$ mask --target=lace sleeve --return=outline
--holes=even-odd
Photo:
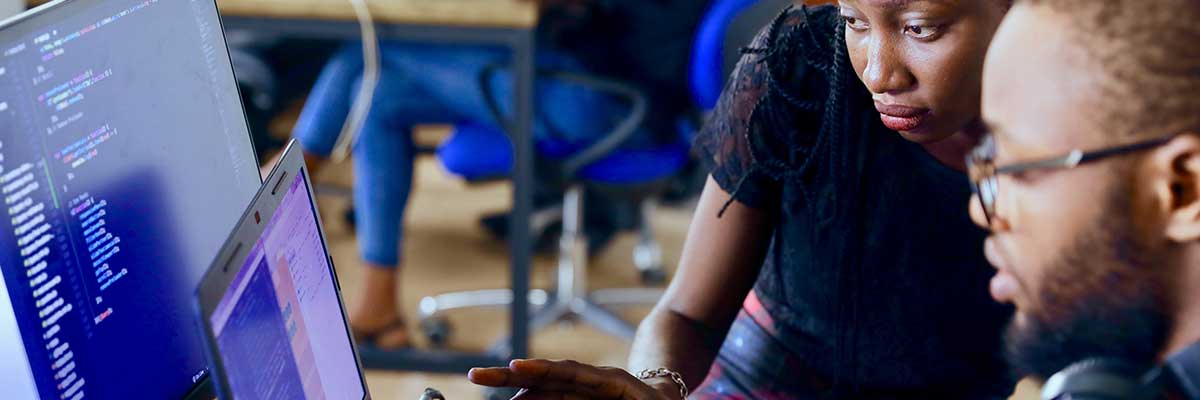
[[[696,138],[696,149],[709,164],[711,177],[736,201],[757,209],[773,209],[779,206],[783,176],[803,162],[820,125],[822,100],[828,90],[819,71],[813,68],[814,62],[796,61],[804,57],[824,57],[804,40],[810,32],[805,29],[806,19],[811,18],[807,9],[789,9],[759,33],[750,45],[742,50],[744,55],[736,67],[715,108]]]

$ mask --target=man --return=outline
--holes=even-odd
[[[999,270],[989,287],[995,300],[1014,303],[1018,311],[1007,333],[1010,362],[1022,373],[1044,378],[1080,360],[1095,358],[1115,360],[1144,370],[1152,365],[1196,360],[1200,337],[1200,23],[1200,0],[1018,0],[994,38],[984,72],[983,116],[994,135],[972,157],[972,178],[979,192],[971,206],[974,220],[994,232],[985,245],[989,261]],[[1200,370],[1185,366],[1169,369],[1171,398],[1200,399]]]

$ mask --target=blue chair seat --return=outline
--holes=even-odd
[[[490,126],[467,122],[456,125],[453,134],[439,146],[437,154],[444,168],[449,172],[469,180],[480,180],[505,176],[511,173],[514,159],[511,143],[503,132]],[[619,185],[633,185],[652,182],[667,178],[681,169],[688,162],[689,148],[686,142],[682,142],[646,149],[620,149],[605,157],[582,168],[578,174],[578,178],[597,183]],[[535,142],[539,154],[550,159],[562,160],[580,151],[582,147],[549,140]]]
[[[473,122],[463,122],[455,125],[450,137],[441,143],[437,150],[437,157],[441,162],[445,170],[466,180],[473,181],[504,177],[511,173],[514,157],[511,143],[506,135],[497,129]]]

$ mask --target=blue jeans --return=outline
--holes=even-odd
[[[411,136],[414,124],[472,122],[499,127],[485,104],[484,92],[478,82],[479,73],[490,65],[505,65],[488,83],[502,114],[511,115],[513,86],[506,50],[484,47],[425,45],[385,42],[381,46],[381,77],[369,115],[362,128],[354,154],[354,201],[360,250],[365,261],[379,266],[395,266],[399,264],[403,216],[412,184],[415,151]],[[605,134],[627,113],[628,107],[616,99],[564,82],[538,79],[535,89],[536,101],[535,140],[547,140],[552,136],[573,144],[587,144]],[[331,153],[348,113],[362,76],[363,58],[360,43],[350,43],[333,56],[319,77],[292,133],[306,152],[327,157]],[[538,68],[579,71],[583,68],[572,58],[549,52],[538,52]]]

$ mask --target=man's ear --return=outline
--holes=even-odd
[[[1194,133],[1181,134],[1154,152],[1151,159],[1153,165],[1150,169],[1156,177],[1151,180],[1158,203],[1165,214],[1165,234],[1169,240],[1180,243],[1200,240],[1200,134]]]

